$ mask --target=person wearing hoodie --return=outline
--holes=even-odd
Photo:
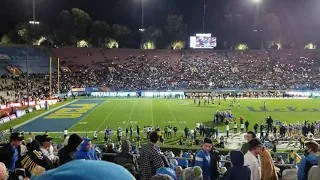
[[[310,169],[308,175],[308,180],[319,180],[320,174],[320,158],[318,155],[318,164],[314,166],[311,168]]]
[[[298,165],[298,173],[297,171],[298,180],[307,180],[308,176],[308,172],[312,166],[317,164],[318,162],[318,158],[316,154],[318,150],[319,146],[319,144],[313,141],[308,141],[310,142],[305,143],[305,158],[301,159],[300,163]]]
[[[230,154],[231,160],[233,166],[227,170],[227,171],[224,176],[224,180],[250,180],[251,178],[251,171],[249,167],[248,166],[244,166],[244,156],[242,152],[233,150]]]
[[[92,147],[91,139],[87,138],[84,138],[82,143],[80,144],[80,148],[76,153],[76,154],[75,158],[78,159],[92,160],[96,160],[97,158],[95,157],[93,152],[92,151],[93,148]]]
[[[62,165],[73,160],[75,160],[75,155],[77,151],[78,146],[80,145],[82,141],[83,141],[81,137],[76,134],[72,134],[69,138],[68,137],[64,139],[68,139],[67,144],[61,149],[60,149],[58,153],[59,161],[60,165]]]
[[[188,164],[188,160],[186,159],[179,159],[178,161],[178,165],[182,167],[184,169],[188,167],[189,165]],[[183,152],[182,157],[183,158],[189,158],[188,152]]]
[[[274,164],[273,160],[269,151],[266,147],[263,147],[261,154],[260,152],[261,166],[261,180],[278,180],[278,178]]]

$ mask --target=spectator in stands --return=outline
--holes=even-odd
[[[152,176],[153,177],[149,180],[175,180],[173,178],[168,175],[164,174],[159,174]]]
[[[175,180],[176,178],[176,174],[174,170],[170,168],[163,167],[157,170],[157,174],[164,174],[168,175]]]
[[[112,143],[110,143],[106,145],[107,146],[103,148],[103,153],[109,153],[102,156],[102,160],[110,162],[114,162],[115,155],[113,155],[117,153],[117,151],[115,151],[114,146],[114,144]]]
[[[3,162],[7,168],[9,172],[9,180],[13,179],[15,175],[15,165],[17,160],[18,160],[20,153],[20,144],[23,139],[20,133],[12,133],[10,136],[10,142],[6,144],[0,148],[0,162]]]
[[[186,159],[179,159],[178,161],[178,165],[182,167],[184,169],[188,167],[188,160]],[[188,152],[183,152],[182,157],[183,158],[189,158],[189,156]]]
[[[210,170],[211,174],[211,180],[215,180],[216,179],[220,176],[219,167],[220,154],[219,151],[218,151],[213,147],[211,151],[210,152],[210,166],[211,172]]]
[[[195,159],[195,166],[199,166],[202,170],[203,174],[203,179],[206,180],[210,180],[211,174],[211,169],[210,164],[211,166],[210,152],[212,148],[212,142],[209,138],[205,138],[204,141],[204,143],[202,149],[197,152]]]
[[[249,167],[251,171],[251,180],[260,180],[261,178],[261,164],[259,160],[258,155],[261,153],[263,145],[258,139],[255,138],[250,141],[249,142],[249,150],[244,156],[244,164],[249,166]]]
[[[260,152],[261,162],[261,180],[278,180],[278,178],[273,161],[273,160],[269,151],[267,148],[263,147],[261,154]]]
[[[320,174],[320,158],[318,155],[318,164],[314,166],[311,168],[310,169],[308,175],[308,180],[319,180]]]
[[[318,158],[316,154],[319,148],[319,144],[313,141],[311,141],[306,143],[305,144],[305,158],[301,159],[300,163],[298,165],[298,173],[297,171],[298,180],[306,180],[308,177],[308,173],[310,169],[312,166],[317,164],[318,162]]]
[[[246,153],[248,152],[249,148],[249,142],[254,138],[256,138],[256,134],[254,132],[250,131],[248,131],[247,134],[247,143],[243,144],[241,148],[241,152],[245,154]]]
[[[60,165],[62,165],[66,163],[76,159],[75,156],[77,149],[81,143],[83,141],[81,137],[76,134],[72,134],[69,138],[64,138],[67,139],[68,139],[68,143],[61,149],[60,149],[58,153],[59,161]]]
[[[115,163],[120,165],[123,166],[126,164],[130,163],[134,165],[136,170],[138,170],[138,164],[135,156],[132,155],[131,150],[131,145],[130,141],[127,140],[123,142],[121,146],[121,152],[116,155],[114,159],[114,161]]]
[[[53,170],[43,172],[41,175],[32,177],[32,180],[136,180],[130,173],[130,172],[123,167],[113,163],[103,161],[81,160],[74,160],[59,167]]]
[[[7,180],[9,177],[7,170],[7,169],[4,163],[0,162],[0,179],[3,180]]]
[[[204,180],[204,179],[201,167],[197,166],[193,166],[195,167],[189,167],[185,169],[184,169],[182,174],[183,180]]]
[[[135,180],[143,180],[143,176],[142,178],[141,174],[139,174],[137,170],[133,164],[129,163],[127,164],[125,164],[124,167],[125,168],[137,179]]]
[[[54,166],[50,159],[46,156],[44,156],[40,150],[40,143],[36,140],[31,139],[33,138],[29,138],[27,141],[27,151],[26,155],[20,157],[17,162],[16,164],[16,168],[21,168],[25,169],[26,177],[30,177],[33,171],[36,166],[40,166],[44,168],[46,169],[44,170],[49,170],[54,168]]]
[[[242,152],[240,151],[235,151],[235,150],[230,152],[231,160],[233,166],[227,170],[226,174],[224,176],[224,180],[250,180],[251,176],[251,171],[249,167],[248,166],[244,166],[244,156]]]
[[[149,179],[156,174],[156,172],[159,168],[164,167],[164,163],[159,152],[157,151],[155,146],[158,140],[158,135],[156,131],[152,131],[149,136],[150,142],[142,145],[140,152],[141,163],[139,168],[141,173],[145,179]]]
[[[91,139],[87,138],[84,138],[82,143],[80,144],[80,148],[76,153],[76,159],[94,160],[98,160],[97,159],[93,153],[90,152],[93,150],[92,145]]]
[[[58,157],[53,155],[53,153],[51,153],[50,148],[52,147],[51,142],[52,138],[47,134],[43,134],[45,135],[39,135],[34,138],[38,141],[39,141],[40,145],[40,149],[43,155],[48,157],[54,164],[57,163],[58,159]]]

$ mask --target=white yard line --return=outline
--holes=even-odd
[[[103,104],[107,102],[108,101],[105,101],[96,107],[90,112],[82,118],[70,128],[68,130],[72,129],[73,128],[77,125],[84,119],[98,108],[103,105]]]
[[[181,129],[180,125],[177,120],[177,119],[174,114],[172,110],[169,105],[170,104],[167,104],[168,108],[170,111],[175,120],[177,125],[178,125],[179,129],[180,131]]]
[[[130,115],[127,121],[125,129],[126,129],[131,119],[135,106],[138,101],[136,101],[136,103],[135,101],[131,111]]]
[[[47,111],[43,113],[28,120],[20,124],[13,127],[11,128],[16,129],[26,124],[39,118],[40,117],[50,113],[58,109],[66,106],[79,100],[81,99],[76,99],[78,100],[74,100],[70,102],[60,106],[54,108],[49,110],[50,111]],[[36,112],[36,110],[32,111],[35,112]]]
[[[122,100],[120,101],[119,102],[112,110],[109,114],[100,125],[97,129],[96,131],[100,131],[99,130],[102,126],[108,119],[110,116],[119,105],[121,104]]]
[[[152,122],[152,127],[154,127],[154,123],[153,110],[153,100],[151,98],[151,116],[152,114],[151,118]]]

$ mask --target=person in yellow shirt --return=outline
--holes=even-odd
[[[293,150],[292,149],[289,153],[289,158],[290,164],[293,164],[294,160],[294,157],[295,155]]]

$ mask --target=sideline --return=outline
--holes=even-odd
[[[23,122],[20,124],[13,127],[14,130],[26,124],[35,120],[44,115],[51,113],[51,112],[56,110],[62,107],[64,107],[75,102],[79,101],[81,99],[78,99],[74,100],[61,106],[56,107],[52,109],[50,109],[50,110],[38,115],[39,116],[36,116],[24,122]]]

